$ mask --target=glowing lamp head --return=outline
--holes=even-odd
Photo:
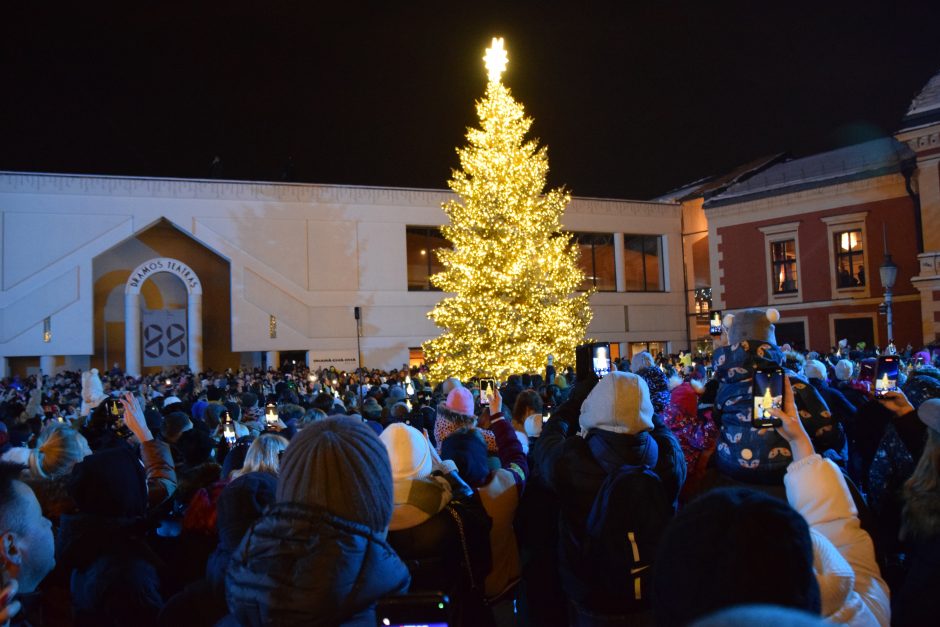
[[[508,63],[508,56],[507,52],[504,48],[504,42],[503,38],[497,38],[493,37],[490,48],[487,49],[486,54],[483,58],[488,74],[489,81],[499,82],[502,74],[505,70]]]

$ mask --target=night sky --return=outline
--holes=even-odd
[[[337,3],[329,9],[316,2],[170,2],[74,3],[72,9],[39,2],[6,3],[0,23],[0,170],[205,178],[214,155],[221,156],[223,178],[433,188],[444,188],[467,126],[475,123],[474,101],[483,95],[486,78],[481,58],[492,36],[505,36],[511,62],[504,79],[535,120],[532,134],[549,146],[551,185],[566,184],[575,195],[646,199],[707,175],[719,174],[762,155],[784,151],[799,156],[895,132],[911,99],[940,67],[940,2],[827,2],[801,3],[719,2],[502,3],[438,2]]]

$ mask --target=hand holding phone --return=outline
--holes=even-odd
[[[793,455],[793,460],[797,461],[811,455],[815,452],[812,444],[799,416],[795,403],[793,392],[788,376],[784,376],[783,385],[783,403],[782,408],[771,408],[770,413],[779,423],[776,427],[777,433],[787,441]]]

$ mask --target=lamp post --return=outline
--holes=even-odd
[[[888,341],[889,344],[894,341],[893,330],[892,301],[892,290],[895,284],[898,271],[898,267],[893,261],[887,247],[886,234],[886,230],[883,226],[884,248],[884,261],[879,270],[881,281],[884,288],[884,296]]]

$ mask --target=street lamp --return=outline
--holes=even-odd
[[[892,304],[892,290],[897,279],[898,267],[893,261],[887,247],[886,235],[886,231],[883,230],[884,242],[884,261],[879,270],[881,281],[884,288],[885,296],[885,309],[887,326],[888,344],[894,342],[893,329]]]

